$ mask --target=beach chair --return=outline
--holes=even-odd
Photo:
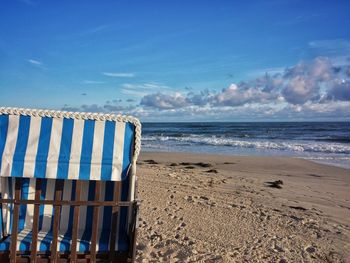
[[[141,126],[139,121],[133,117],[108,114],[79,113],[39,110],[31,110],[12,108],[0,108],[0,219],[1,223],[0,262],[133,262],[135,258],[138,207],[136,183],[136,162],[140,149]]]

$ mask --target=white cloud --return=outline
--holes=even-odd
[[[135,74],[133,73],[117,72],[103,72],[102,74],[109,77],[113,77],[126,78],[131,78],[135,76]]]
[[[310,70],[310,76],[319,81],[327,81],[333,78],[333,74],[332,65],[331,61],[327,58],[323,57],[318,57],[311,63]]]
[[[228,88],[224,89],[218,94],[214,97],[214,105],[219,106],[238,106],[243,105],[249,103],[265,103],[277,98],[276,94],[272,92],[265,92],[259,88],[255,86],[241,85],[231,84]]]
[[[315,120],[328,119],[343,119],[341,120],[349,119],[350,115],[349,109],[350,107],[350,101],[328,101],[324,103],[313,102],[309,102],[303,105],[288,105],[277,114],[282,117],[284,116],[292,118],[299,118]]]
[[[188,104],[188,103],[185,96],[178,92],[175,93],[170,95],[159,93],[147,95],[143,97],[140,103],[142,105],[147,107],[151,107],[161,109],[174,109],[181,108],[189,105]]]
[[[320,89],[316,82],[312,79],[304,77],[305,76],[296,76],[294,77],[293,77],[282,91],[282,93],[284,97],[289,103],[296,104],[303,104],[310,100],[318,99],[319,97],[319,89]]]
[[[42,65],[42,62],[38,60],[32,59],[28,59],[27,61],[32,64],[35,65]]]
[[[121,85],[122,89],[121,90],[123,94],[139,97],[146,96],[144,95],[150,94],[150,91],[155,92],[160,92],[171,89],[170,87],[159,83],[155,83],[152,82],[148,83],[139,83],[133,84],[129,83],[125,83]]]
[[[172,89],[168,86],[157,83],[152,83],[152,82],[150,83],[142,83],[134,84],[126,83],[122,84],[122,87],[126,89],[141,90],[165,90],[163,89],[167,90]]]
[[[83,83],[86,84],[103,84],[107,82],[101,81],[88,80],[84,80]]]
[[[348,80],[341,79],[338,79],[334,80],[332,87],[329,89],[327,95],[327,99],[332,100],[346,101],[350,101],[350,81]]]
[[[122,88],[121,91],[123,94],[128,95],[134,96],[139,98],[147,95],[150,92],[144,91],[133,90]]]
[[[204,106],[206,105],[214,99],[215,94],[211,92],[208,90],[202,90],[204,91],[200,91],[200,93],[189,92],[187,95],[187,101],[192,105],[200,106]]]
[[[332,54],[340,52],[349,54],[350,48],[350,40],[344,39],[325,39],[321,40],[317,40],[311,41],[308,43],[309,47],[322,51],[323,54],[328,53]]]

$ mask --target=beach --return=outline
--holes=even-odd
[[[287,157],[266,157],[217,155],[159,152],[143,152],[138,163],[138,187],[141,204],[137,244],[137,262],[314,262],[350,262],[350,170],[343,168],[316,163],[299,158]]]

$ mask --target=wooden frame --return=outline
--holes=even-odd
[[[121,182],[116,182],[115,185],[113,201],[99,201],[101,193],[101,182],[96,180],[95,197],[94,201],[84,201],[80,200],[81,186],[81,180],[77,180],[76,187],[75,200],[62,200],[63,186],[63,179],[57,179],[54,195],[54,200],[40,200],[41,188],[42,179],[36,179],[36,183],[35,196],[34,200],[24,200],[20,199],[22,178],[15,178],[15,199],[0,199],[0,205],[6,203],[10,203],[14,204],[13,215],[13,221],[11,233],[11,242],[9,251],[0,252],[0,262],[9,262],[13,263],[20,262],[75,262],[134,262],[136,253],[137,218],[139,205],[138,201],[120,201]],[[38,233],[39,211],[40,205],[48,205],[54,205],[53,237],[51,247],[51,253],[46,253],[38,252],[36,246]],[[20,205],[27,205],[34,204],[34,208],[31,251],[22,252],[16,251],[19,214],[19,209]],[[91,251],[86,253],[79,253],[76,251],[79,216],[79,210],[80,206],[93,206],[93,221],[91,245]],[[60,253],[57,249],[57,239],[59,230],[60,210],[63,205],[74,206],[72,233],[72,238],[71,253]],[[97,209],[102,206],[112,206],[112,217],[110,251],[107,253],[96,252],[96,248],[97,230],[99,209]],[[125,252],[119,252],[115,251],[116,228],[117,219],[120,207],[130,207],[132,214],[132,220],[129,231],[129,250]]]

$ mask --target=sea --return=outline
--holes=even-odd
[[[165,152],[177,152],[200,153],[251,156],[289,156],[306,159],[316,162],[338,166],[350,169],[350,122],[207,122],[163,123],[143,123],[142,132],[142,151]]]

